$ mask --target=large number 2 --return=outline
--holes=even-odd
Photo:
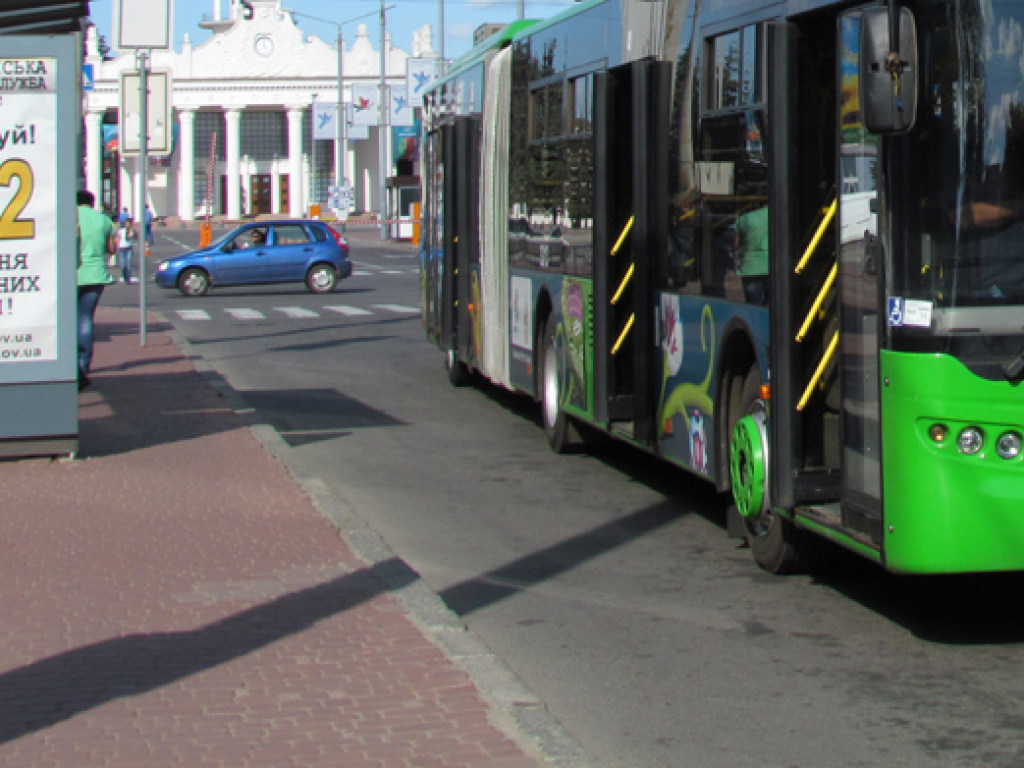
[[[0,186],[9,187],[12,177],[16,177],[19,182],[19,187],[13,198],[0,215],[0,240],[21,239],[30,239],[35,237],[35,220],[18,218],[28,203],[33,190],[33,176],[31,167],[23,159],[6,160],[0,167]]]

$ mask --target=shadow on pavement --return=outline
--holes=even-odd
[[[622,547],[630,542],[676,521],[684,513],[670,501],[638,511],[576,535],[538,551],[512,561],[498,568],[443,590],[440,595],[449,608],[461,617],[494,604],[573,569],[599,556]]]
[[[94,370],[91,387],[82,393],[79,400],[79,439],[82,454],[94,457],[118,455],[157,445],[162,445],[244,428],[240,418],[214,389],[207,384],[197,372],[191,370],[151,374],[109,374],[106,369]]]
[[[0,675],[0,743],[4,743],[51,726],[116,699],[142,694],[259,650],[283,638],[301,632],[317,622],[360,605],[380,595],[401,588],[417,580],[419,576],[398,559],[393,558],[317,586],[291,593],[192,631],[138,634],[115,638],[55,655]]]

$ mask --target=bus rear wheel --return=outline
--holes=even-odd
[[[541,348],[539,386],[543,427],[550,446],[555,453],[565,453],[570,446],[569,419],[561,407],[561,390],[562,372],[559,366],[559,357],[555,322],[553,318],[549,318],[544,326],[543,339]]]
[[[449,381],[454,387],[463,387],[470,383],[471,375],[469,368],[465,363],[458,359],[457,353],[453,348],[445,351],[445,366]]]
[[[769,503],[760,503],[763,486],[757,487],[768,476],[768,458],[767,445],[755,445],[760,439],[756,425],[763,417],[764,405],[759,396],[761,381],[759,371],[755,363],[745,376],[737,408],[731,411],[739,416],[735,421],[730,432],[732,441],[730,468],[731,481],[737,506],[741,512],[747,541],[755,562],[766,571],[777,574],[790,573],[798,568],[798,546],[799,532],[791,522],[775,512]]]

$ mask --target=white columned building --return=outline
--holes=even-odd
[[[189,184],[187,180],[195,178],[194,124],[196,111],[192,109],[182,109],[177,112],[179,130],[178,135],[178,185],[177,215],[184,220],[192,220],[195,215],[194,192],[194,184]]]
[[[102,190],[103,170],[102,156],[103,144],[102,123],[104,116],[104,112],[100,110],[88,110],[85,114],[85,139],[86,157],[85,176],[87,188],[95,193],[97,201],[101,199],[99,194]]]
[[[234,108],[229,108],[224,111],[224,125],[226,150],[226,164],[225,183],[227,199],[226,208],[226,213],[229,219],[239,219],[241,215],[241,188],[239,183],[232,183],[232,180],[240,180],[241,122],[241,110]]]
[[[257,214],[306,215],[312,203],[327,206],[327,189],[335,183],[335,140],[318,140],[313,148],[312,105],[338,101],[338,57],[335,39],[328,43],[301,30],[302,15],[289,13],[280,0],[252,0],[253,18],[245,21],[235,0],[212,0],[212,20],[199,23],[211,36],[195,45],[186,33],[178,51],[152,51],[150,69],[168,71],[171,82],[173,149],[169,157],[151,157],[147,182],[148,202],[157,216],[178,217],[186,222],[209,213],[231,219]],[[105,61],[99,53],[98,36],[93,26],[86,35],[85,61],[94,67],[94,88],[85,92],[85,184],[110,210],[126,207],[138,219],[134,196],[135,158],[120,156],[117,132],[121,73],[135,70],[135,56],[130,52]],[[391,146],[390,136],[377,127],[371,127],[363,140],[350,133],[345,150],[345,166],[355,191],[356,213],[380,213],[379,145]],[[345,48],[342,55],[344,101],[350,105],[352,85],[376,85],[380,80],[379,28],[361,24],[344,27]],[[411,53],[386,43],[386,80],[393,93],[405,92],[407,59],[435,57],[428,23],[414,34]]]
[[[287,110],[287,144],[289,163],[289,179],[298,180],[303,177],[303,144],[302,127],[305,110],[301,107],[292,107]],[[296,216],[301,214],[302,208],[297,194],[291,194],[289,214]]]

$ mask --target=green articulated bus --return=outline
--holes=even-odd
[[[825,536],[899,574],[1024,570],[1024,3],[1011,0],[908,0],[869,4],[815,0],[588,0],[549,20],[517,22],[455,62],[424,99],[422,305],[426,336],[441,349],[453,384],[476,375],[539,400],[545,433],[557,453],[593,428],[631,443],[732,493],[731,517],[761,567],[779,573],[807,564]]]

